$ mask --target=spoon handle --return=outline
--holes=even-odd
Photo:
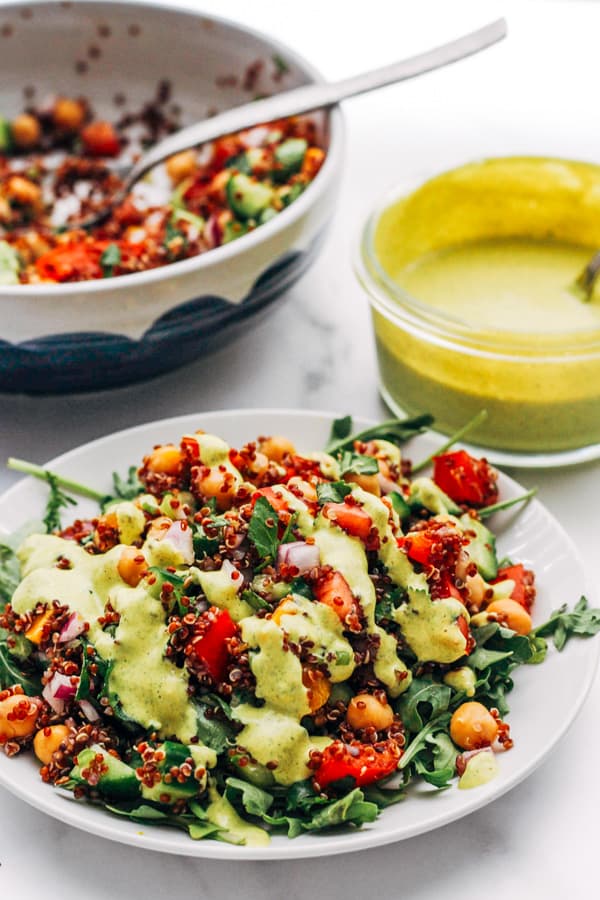
[[[402,81],[450,64],[476,53],[506,37],[506,20],[500,19],[460,38],[404,60],[333,83],[322,82],[301,87],[230,109],[216,116],[182,129],[163,140],[140,158],[130,171],[123,190],[125,194],[133,184],[151,168],[175,153],[257,125],[335,105],[344,99]]]

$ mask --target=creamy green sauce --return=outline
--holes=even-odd
[[[155,590],[144,580],[134,589],[123,582],[117,568],[124,547],[120,545],[101,555],[91,555],[76,544],[51,535],[34,535],[25,540],[19,552],[23,577],[12,601],[17,613],[27,612],[40,602],[49,604],[56,598],[78,612],[89,625],[89,637],[103,658],[112,661],[110,688],[117,695],[126,714],[146,728],[188,744],[197,729],[195,709],[189,699],[186,670],[175,667],[166,656],[168,640],[164,610]],[[225,564],[219,571],[204,572],[194,567],[182,569],[199,583],[210,604],[228,610],[241,627],[242,638],[250,648],[250,664],[256,680],[256,695],[264,704],[260,709],[244,703],[234,711],[243,728],[236,740],[260,765],[277,762],[272,771],[275,781],[286,786],[311,775],[307,765],[311,749],[323,749],[331,739],[310,737],[300,720],[310,712],[309,695],[303,683],[301,662],[286,644],[311,641],[311,652],[325,665],[328,679],[334,684],[346,681],[355,669],[354,652],[337,615],[325,604],[315,603],[299,595],[292,595],[278,620],[255,617],[253,608],[239,597],[239,580],[231,577],[232,569]],[[378,553],[393,582],[408,590],[410,601],[397,610],[396,618],[418,659],[451,662],[464,653],[465,640],[455,621],[467,612],[455,599],[431,601],[424,575],[416,573],[406,555],[398,548],[397,537],[402,534],[398,515],[382,500],[354,485],[352,494],[368,513],[381,540]],[[319,549],[321,564],[331,566],[342,574],[360,604],[368,632],[380,640],[373,662],[375,674],[393,698],[409,687],[412,673],[398,656],[396,639],[375,623],[376,596],[363,544],[320,513],[314,521],[307,505],[284,487],[276,487],[296,514],[296,525],[302,535],[313,540]],[[182,554],[164,535],[148,538],[140,549],[149,565],[182,567]],[[193,435],[199,444],[202,462],[208,466],[224,466],[240,484],[241,476],[229,461],[229,447],[212,435]],[[138,542],[143,530],[143,514],[131,503],[116,507],[121,537]],[[98,623],[108,601],[121,616],[113,638]],[[229,814],[226,801],[216,795],[210,803],[214,816],[224,821]],[[201,765],[210,767],[216,764],[216,755],[204,748]],[[400,455],[391,445],[382,449],[397,466]],[[71,568],[56,568],[59,556],[70,560]],[[324,460],[333,470],[335,461]]]
[[[278,767],[273,770],[274,779],[280,784],[288,785],[311,776],[307,764],[310,751],[314,749],[323,750],[332,741],[328,737],[311,737],[306,730],[291,716],[268,706],[258,709],[246,703],[235,708],[235,716],[245,726],[237,738],[239,745],[248,749],[256,761],[266,766],[269,762],[276,762]]]
[[[454,598],[450,597],[432,601],[427,593],[408,587],[409,602],[395,610],[393,617],[400,626],[409,645],[420,661],[431,661],[450,664],[465,654],[466,640],[456,623],[459,616],[463,616],[467,622],[469,617],[464,605]]]
[[[208,821],[218,826],[226,831],[229,840],[234,843],[249,846],[267,846],[270,842],[269,836],[265,830],[257,826],[252,825],[242,819],[234,808],[225,797],[221,796],[214,787],[210,785],[209,790],[210,802],[206,812]]]
[[[455,318],[484,327],[539,333],[553,333],[600,326],[600,303],[582,303],[569,287],[590,259],[590,247],[561,242],[503,238],[485,240],[444,248],[421,257],[402,270],[392,273],[399,284],[415,298]]]
[[[473,697],[475,693],[476,677],[474,670],[467,666],[463,666],[446,673],[443,677],[443,682],[456,690],[464,693],[468,697]]]
[[[465,770],[458,782],[459,789],[468,789],[480,786],[487,783],[497,776],[499,772],[499,767],[494,753],[490,749],[476,754],[468,760]]]
[[[123,582],[116,568],[124,546],[118,545],[103,555],[93,556],[74,543],[52,535],[33,535],[26,539],[19,551],[23,577],[11,601],[17,613],[23,614],[39,603],[51,603],[56,599],[78,612],[89,625],[89,637],[102,658],[113,661],[109,684],[120,700],[124,713],[150,730],[156,730],[161,737],[176,737],[185,744],[197,733],[196,714],[187,694],[188,681],[185,670],[178,668],[165,657],[168,639],[163,606],[143,581],[134,589]],[[122,616],[113,637],[103,630],[97,619],[104,614],[107,601]],[[55,568],[59,556],[70,560],[72,569]],[[156,564],[148,547],[143,547],[149,564]]]

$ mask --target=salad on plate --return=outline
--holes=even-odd
[[[499,559],[488,519],[501,509],[529,500],[532,492],[506,500],[499,496],[498,473],[486,462],[448,444],[431,459],[410,463],[400,445],[432,424],[429,416],[394,420],[353,435],[350,416],[334,421],[326,450],[304,452],[280,435],[262,435],[237,449],[202,430],[182,435],[180,442],[156,445],[124,478],[114,475],[114,496],[107,497],[30,464],[13,464],[48,481],[49,495],[43,529],[9,538],[0,548],[0,747],[9,756],[31,751],[39,762],[41,779],[57,789],[139,823],[173,825],[196,839],[210,838],[247,846],[264,846],[273,833],[296,835],[371,823],[384,807],[404,800],[409,785],[417,781],[435,791],[456,782],[459,790],[482,785],[496,776],[499,757],[512,748],[507,699],[516,666],[543,662],[549,635],[560,650],[572,634],[591,635],[600,630],[600,614],[582,597],[571,612],[562,607],[534,628],[536,576],[520,559]],[[67,488],[99,500],[99,515],[62,525],[61,516],[73,501]]]

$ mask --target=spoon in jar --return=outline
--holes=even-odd
[[[596,282],[600,273],[600,251],[597,251],[591,258],[585,267],[580,273],[573,283],[571,290],[578,298],[584,302],[591,302]]]
[[[141,156],[125,174],[122,187],[106,200],[106,205],[79,223],[79,227],[89,228],[106,219],[114,208],[121,204],[135,183],[151,169],[169,157],[183,151],[258,125],[336,105],[342,100],[420,75],[455,62],[481,51],[506,37],[506,20],[500,19],[458,39],[404,60],[333,83],[324,82],[303,86],[230,109],[211,118],[184,128],[162,140]]]

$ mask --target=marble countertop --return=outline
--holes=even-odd
[[[0,396],[0,460],[12,455],[43,462],[65,450],[106,433],[162,417],[204,410],[239,407],[285,407],[348,412],[377,419],[386,412],[377,392],[376,364],[366,303],[352,272],[351,258],[358,230],[370,206],[388,188],[485,155],[525,154],[599,159],[600,145],[590,62],[596,58],[600,5],[595,3],[390,2],[308,2],[295,9],[274,1],[204,0],[201,7],[272,32],[310,58],[328,77],[335,78],[419,51],[506,13],[511,35],[502,47],[437,74],[346,104],[347,149],[343,188],[333,225],[319,260],[267,319],[238,342],[184,369],[148,382],[112,391],[67,397]],[[173,896],[228,898],[241,890],[246,898],[323,896],[353,898],[376,892],[381,897],[440,898],[559,898],[582,895],[596,879],[600,785],[596,776],[600,689],[597,679],[581,715],[548,760],[517,789],[458,822],[399,844],[339,857],[271,863],[229,863],[165,856],[119,845],[80,832],[38,812],[0,788],[0,894],[24,898],[59,896],[64,900]],[[511,471],[526,486],[538,485],[540,498],[558,518],[582,551],[591,584],[600,579],[600,557],[597,552],[600,462],[565,470]],[[0,468],[0,488],[6,488],[16,477]]]

